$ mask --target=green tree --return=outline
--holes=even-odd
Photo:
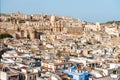
[[[17,29],[18,33],[20,30],[20,28],[18,26]]]
[[[115,24],[120,25],[120,21],[109,21],[105,23],[110,24],[117,23]]]
[[[90,41],[86,41],[87,46],[88,45],[92,45],[92,44]]]
[[[30,39],[30,34],[27,34],[27,39]]]
[[[60,50],[58,50],[56,54],[56,56],[60,59],[62,55]]]
[[[7,33],[3,33],[5,34],[0,34],[0,39],[7,38],[13,38],[13,36]]]

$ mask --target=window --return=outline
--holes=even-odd
[[[34,77],[36,80],[36,75]]]
[[[30,80],[32,80],[31,76],[30,75]]]
[[[113,74],[117,74],[117,71],[115,70],[114,69]]]

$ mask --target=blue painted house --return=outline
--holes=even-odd
[[[61,70],[61,72],[66,74],[69,75],[67,76],[76,80],[91,80],[93,79],[89,77],[89,75],[88,71],[84,70],[80,73],[79,71],[78,73],[78,70],[76,66],[72,67],[68,69],[65,69]]]

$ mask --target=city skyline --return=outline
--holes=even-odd
[[[47,0],[0,0],[0,58],[0,80],[120,80],[120,13],[119,6],[120,0],[73,0]]]
[[[84,20],[90,22],[105,22],[115,20],[120,20],[120,10],[119,12],[120,4],[119,6],[120,1],[118,0],[102,0],[98,1],[94,0],[90,1],[86,0],[82,1],[84,0],[80,0],[72,1],[74,0],[68,1],[69,0],[63,1],[64,0],[58,1],[49,0],[51,1],[40,0],[38,1],[30,0],[32,1],[27,0],[23,1],[25,0],[18,0],[20,1],[13,0],[7,1],[9,0],[0,0],[1,4],[1,13],[14,13],[20,11],[21,13],[30,14],[46,14],[50,15],[52,14],[62,16],[69,16],[81,19],[82,20]]]

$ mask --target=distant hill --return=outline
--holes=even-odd
[[[0,16],[10,16],[10,14],[0,13]]]
[[[120,25],[120,21],[109,21],[105,23],[110,24],[117,23],[115,24]]]

